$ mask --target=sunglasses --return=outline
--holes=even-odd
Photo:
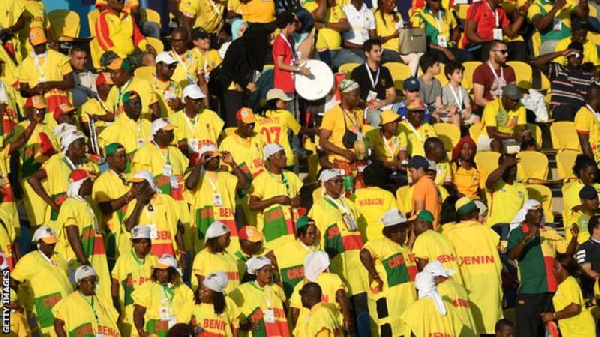
[[[495,50],[493,51],[499,52],[504,55],[508,53],[508,50],[504,49],[500,50]]]

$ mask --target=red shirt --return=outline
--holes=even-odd
[[[487,62],[477,67],[473,74],[473,84],[481,84],[484,88],[484,98],[489,101],[491,101],[501,96],[502,89],[506,83],[516,83],[516,76],[513,68],[507,65],[502,66],[500,69],[494,69],[496,76],[492,73],[492,70]],[[505,84],[501,82],[502,75],[503,76]]]
[[[496,24],[496,18],[489,5],[486,0],[482,0],[471,4],[468,10],[466,21],[474,21],[476,24],[476,34],[484,41],[493,41],[493,29],[498,28],[506,28],[510,23],[505,11],[502,7],[498,7],[495,9],[498,20],[498,27]]]
[[[283,56],[283,63],[287,65],[292,65],[292,54],[293,52],[288,38],[287,42],[285,38],[280,33],[275,39],[273,44],[272,53],[274,64],[274,88],[282,90],[287,93],[294,93],[295,90],[294,83],[293,73],[288,71],[280,70],[278,66],[278,56]]]

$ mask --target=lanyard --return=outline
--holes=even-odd
[[[77,165],[76,165],[65,155],[63,158],[64,163],[72,170],[74,170],[79,166]]]
[[[503,68],[504,67],[500,66],[500,77],[497,75],[495,70],[492,66],[490,62],[488,61],[487,63],[490,69],[496,80],[500,81],[500,79],[504,80],[504,75]]]
[[[172,52],[172,56],[173,54],[176,58],[178,62],[184,69],[187,75],[188,71],[189,73],[189,68],[185,63],[181,57],[179,56],[177,52],[173,51]]]
[[[497,12],[497,9],[492,10],[490,5],[489,4],[486,0],[484,0],[487,6],[490,10],[494,16],[495,20],[495,27],[498,28],[499,28],[499,16]]]
[[[131,83],[133,79],[134,78],[130,78],[121,88],[118,89],[118,97],[116,109],[115,109],[117,113],[119,112],[120,108],[124,103],[123,102],[123,98],[124,94]]]
[[[463,98],[462,93],[459,86],[458,92],[458,96],[457,94],[454,90],[450,84],[449,86],[448,86],[451,91],[451,92],[454,97],[459,108],[459,110],[462,110],[463,103]]]
[[[173,289],[167,285],[160,285],[162,286],[163,294],[163,303],[166,302],[168,302],[170,307],[172,307],[175,293],[174,289]]]
[[[374,80],[370,69],[367,63],[365,61],[365,66],[367,70],[367,74],[368,74],[371,84],[371,87],[374,91],[376,86],[379,81],[380,71],[381,68],[378,65],[378,67],[375,79]]]
[[[90,307],[95,317],[95,319],[98,326],[99,324],[99,317],[94,307],[94,295],[92,295],[92,297],[91,301],[87,299],[85,295],[80,291],[80,294],[84,300]]]
[[[350,116],[351,114],[347,112],[346,111],[340,104],[340,107],[345,116],[349,119],[353,127],[359,128],[358,127],[358,120],[357,118],[353,118]],[[354,115],[353,113],[352,115]]]
[[[158,146],[154,140],[152,140],[152,144],[153,143],[164,158],[165,160],[165,164],[170,164],[169,155],[169,149],[167,145],[166,154],[163,154],[163,153],[162,149]]]
[[[287,37],[280,33],[280,35],[281,37],[290,49],[291,51],[291,57],[293,63],[296,59],[296,55],[295,51]]]
[[[250,284],[260,291],[267,293],[268,296],[264,296],[267,308],[270,309],[271,307],[271,300],[272,290],[270,286],[266,284],[264,288],[261,288],[258,284],[256,280],[250,283]]]
[[[56,267],[57,265],[57,263],[50,258],[47,257],[43,252],[38,250],[40,255],[44,258],[47,262]]]
[[[141,259],[139,258],[135,252],[135,251],[132,247],[131,252],[131,253],[134,259],[139,266],[140,266],[144,265],[145,261],[145,257]]]
[[[48,53],[46,52],[42,54],[38,55],[33,52],[34,62],[34,66],[37,72],[38,71],[39,71],[41,75],[41,77],[45,77],[45,72],[43,68],[44,68],[46,67],[48,58]],[[40,65],[39,57],[43,57],[45,58],[43,67],[41,66]]]
[[[396,145],[396,138],[392,135],[391,141],[392,139],[393,148],[390,148],[388,141],[385,137],[383,133],[384,132],[381,132],[381,136],[386,149],[393,161],[395,157],[395,152],[394,152]]]
[[[109,168],[109,170],[121,180],[126,187],[127,185],[127,180],[120,174],[113,170],[114,169]]]
[[[191,132],[195,135],[196,127],[198,120],[198,115],[197,113],[193,119],[191,119],[188,117],[187,116],[185,108],[183,112],[187,124]],[[191,122],[192,120],[193,122],[193,123]]]
[[[422,137],[416,129],[411,123],[407,121],[407,123],[406,123],[419,140],[421,142],[423,142],[423,138]]]
[[[343,214],[347,214],[350,215],[350,211],[349,210],[346,206],[343,197],[340,197],[341,204],[337,202],[332,198],[329,196],[325,196],[325,200],[331,205]]]
[[[268,170],[267,171],[269,174],[276,182],[284,184],[286,191],[288,197],[292,197],[291,194],[291,193],[288,180],[283,171],[281,173],[282,178],[280,182],[277,178],[277,177]]]
[[[208,172],[205,172],[204,176],[210,184],[214,192],[214,193],[218,193],[217,187],[216,185],[218,182],[218,172],[215,172],[215,181],[213,182],[211,178],[208,176]]]
[[[441,23],[442,19],[442,15],[440,10],[438,10],[438,15],[436,16],[435,17],[431,11],[432,10],[428,10],[428,11],[432,16],[434,19],[436,23],[438,28],[438,32],[441,33],[442,33],[442,25]]]

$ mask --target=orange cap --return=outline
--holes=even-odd
[[[30,29],[29,36],[30,43],[34,46],[35,46],[47,43],[47,39],[45,33],[43,29],[39,27],[34,27]]]
[[[44,98],[40,95],[36,95],[31,97],[30,97],[26,100],[25,107],[31,107],[39,109],[45,108],[47,107],[44,101]]]
[[[236,120],[240,120],[246,124],[255,123],[256,121],[255,115],[251,109],[246,107],[242,107],[244,108],[239,109],[236,115]]]

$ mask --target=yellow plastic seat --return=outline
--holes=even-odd
[[[405,64],[398,62],[389,62],[383,65],[387,67],[391,74],[391,76],[394,82],[394,86],[396,90],[403,90],[403,83],[405,79],[409,78],[412,74],[410,68]]]
[[[475,123],[469,127],[469,134],[472,139],[477,143],[478,140],[481,133],[481,129],[482,127],[481,123]]]
[[[350,74],[354,69],[360,65],[360,63],[347,63],[342,65],[341,65],[338,70],[339,73],[345,73]]]
[[[463,62],[463,65],[465,68],[463,79],[463,85],[467,91],[467,92],[471,92],[473,88],[473,74],[475,70],[478,66],[482,64],[482,62],[478,61],[471,61],[467,62]]]
[[[53,41],[72,41],[75,39],[79,38],[79,35],[81,27],[81,19],[78,13],[74,11],[64,10],[55,10],[48,13],[48,19],[50,22],[50,31]]]
[[[478,167],[483,167],[485,171],[486,171],[488,175],[495,170],[498,166],[498,160],[500,156],[500,153],[491,151],[478,151],[475,156],[474,160]]]
[[[544,210],[545,215],[547,224],[554,222],[554,215],[552,212],[552,200],[553,202],[552,192],[549,187],[537,184],[527,184],[526,187],[528,194],[528,198],[536,200],[541,203]]]
[[[159,13],[151,9],[146,8],[142,8],[144,9],[141,9],[141,21],[144,22],[150,22],[158,24],[160,28],[161,26],[161,18]]]
[[[456,4],[454,7],[454,9],[457,15],[459,20],[466,20],[467,15],[469,6],[469,4]]]
[[[517,154],[517,158],[520,159],[519,163],[517,165],[517,179],[520,181],[527,181],[528,179],[532,179],[546,180],[548,175],[549,168],[548,163],[548,159],[543,153],[534,151],[522,151]]]
[[[581,153],[573,150],[562,150],[557,153],[556,158],[558,179],[568,180],[574,176],[573,167],[575,163],[576,157]]]
[[[575,128],[575,124],[572,122],[560,121],[562,122],[554,122],[550,127],[553,149],[559,150],[563,150],[567,149],[572,150],[581,151],[580,145]]]
[[[434,77],[440,81],[442,86],[443,86],[447,85],[449,81],[445,74],[445,66],[443,63],[439,63],[440,65],[440,73]]]
[[[444,144],[446,151],[452,151],[453,149],[458,143],[460,139],[460,129],[453,124],[447,123],[437,123],[433,125],[435,131]]]
[[[536,124],[528,123],[528,129],[530,130],[534,140],[538,149],[541,149],[542,145],[543,139],[541,128],[537,125]]]
[[[516,84],[522,89],[527,90],[531,88],[532,82],[532,69],[530,65],[524,62],[516,61],[509,61],[508,64],[510,66],[514,69],[516,77]]]

